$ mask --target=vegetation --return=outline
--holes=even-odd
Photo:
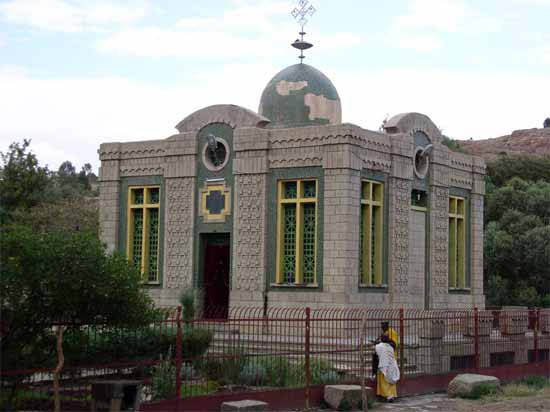
[[[546,378],[538,376],[532,376],[506,384],[499,388],[493,385],[481,385],[475,388],[470,395],[462,397],[469,399],[482,399],[494,401],[511,398],[531,396],[536,395],[550,388],[550,380]]]
[[[550,183],[550,157],[543,157],[522,155],[520,156],[500,156],[498,159],[487,164],[487,174],[490,179],[490,183],[497,188],[504,186],[509,181],[516,177],[520,178],[525,181],[536,182],[542,180]]]
[[[481,384],[475,387],[470,393],[466,395],[460,396],[467,399],[480,399],[487,396],[491,395],[495,395],[499,392],[500,388],[498,386],[491,384]]]
[[[0,221],[4,223],[9,222],[21,222],[26,218],[25,213],[33,214],[34,207],[42,207],[36,212],[40,217],[46,213],[52,213],[63,216],[68,209],[68,205],[63,201],[71,200],[73,229],[86,227],[90,224],[80,224],[74,219],[80,209],[80,204],[83,204],[85,208],[89,207],[88,202],[77,202],[98,195],[92,189],[91,183],[96,179],[90,164],[85,164],[79,173],[70,161],[63,162],[55,173],[46,167],[39,166],[38,158],[30,150],[30,140],[25,140],[21,143],[15,142],[10,145],[7,153],[0,153],[1,163],[0,168]],[[63,220],[52,220],[49,225],[54,226]],[[86,209],[84,221],[88,218],[89,213]],[[62,209],[58,213],[53,210],[58,207]]]
[[[494,162],[488,164],[487,188],[485,212],[485,275],[488,304],[493,306],[516,305],[535,307],[539,306],[550,307],[550,159],[520,156],[501,158]]]
[[[448,137],[442,134],[442,138],[441,143],[449,148],[450,150],[464,153],[464,151],[457,140]]]

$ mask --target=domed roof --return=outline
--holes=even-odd
[[[292,127],[316,125],[341,124],[341,102],[337,91],[333,84],[323,73],[311,66],[300,63],[286,68],[274,76],[263,91],[259,108],[259,114],[271,120],[269,127]]]

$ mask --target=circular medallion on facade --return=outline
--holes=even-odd
[[[227,143],[224,139],[217,137],[211,134],[207,135],[207,144],[204,145],[202,156],[204,165],[206,166],[206,168],[212,171],[219,171],[225,167],[229,159],[229,147]]]
[[[429,155],[433,149],[433,145],[427,135],[423,131],[417,130],[412,133],[415,145],[413,160],[413,169],[415,174],[419,179],[423,179],[427,176],[429,169]]]
[[[429,156],[424,155],[425,148],[421,147],[417,147],[415,151],[414,160],[414,171],[416,176],[421,179],[425,178],[428,172],[429,166]]]

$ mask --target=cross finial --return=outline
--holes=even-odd
[[[300,50],[300,55],[299,57],[302,64],[305,57],[302,51],[310,48],[314,45],[304,41],[304,34],[305,36],[304,28],[308,21],[308,18],[312,16],[316,11],[315,7],[310,4],[309,0],[299,0],[297,6],[292,10],[291,14],[301,26],[300,39],[295,40],[291,45],[295,48]]]

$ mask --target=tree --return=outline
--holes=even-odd
[[[51,325],[56,322],[66,322],[68,328],[84,323],[106,323],[114,325],[141,325],[151,320],[155,313],[153,302],[140,286],[141,275],[120,255],[106,255],[104,247],[94,234],[80,231],[70,232],[57,230],[41,233],[20,225],[6,226],[0,241],[2,276],[0,280],[0,291],[2,319],[2,332],[0,337],[2,366],[5,370],[35,368],[45,364],[55,351],[52,341]],[[12,388],[16,388],[18,382],[14,381]]]
[[[458,152],[464,153],[464,151],[457,140],[447,137],[449,136],[442,135],[442,138],[441,143],[449,148],[450,150]]]
[[[518,156],[511,156],[499,157],[498,159],[487,164],[487,174],[491,179],[494,184],[498,187],[502,186],[515,177],[518,177],[524,180],[535,182],[540,180],[544,180],[550,183],[550,157],[545,157],[520,155]]]
[[[49,172],[47,168],[39,166],[36,156],[28,150],[30,144],[30,140],[24,140],[22,144],[15,142],[10,145],[8,153],[0,153],[3,162],[0,172],[0,213],[2,221],[13,211],[19,208],[27,209],[36,205],[44,200],[45,194],[49,181]]]
[[[29,226],[35,231],[40,232],[44,232],[60,230],[69,232],[72,231],[88,231],[95,234],[99,234],[99,221],[98,198],[89,198],[81,197],[77,198],[62,199],[55,202],[45,202],[27,210],[16,210],[12,215],[14,221],[23,225]]]
[[[550,293],[550,182],[541,181],[534,183],[515,177],[502,186],[494,188],[486,197],[486,213],[487,223],[485,231],[485,275],[487,282],[487,296],[489,305],[498,305],[511,304],[529,306],[537,306],[543,303],[543,298]]]
[[[550,128],[550,117],[548,118],[546,118],[543,124],[543,127],[546,128]]]

